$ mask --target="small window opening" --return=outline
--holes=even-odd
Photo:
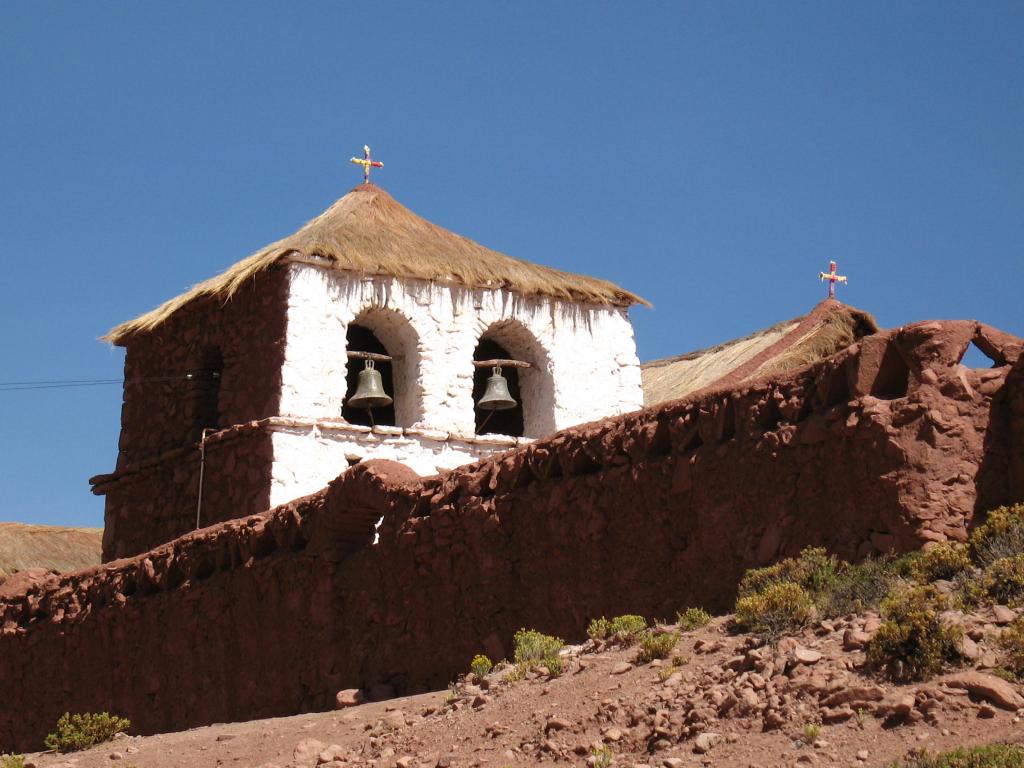
[[[359,374],[365,367],[364,360],[348,359],[346,375],[346,395],[342,410],[342,417],[350,423],[366,426],[375,424],[392,426],[396,424],[394,403],[388,406],[372,409],[372,423],[369,409],[349,407],[348,403],[358,386]],[[391,354],[374,333],[367,327],[351,323],[346,334],[347,350],[385,354]],[[385,392],[392,398],[396,397],[393,379],[393,365],[391,361],[375,362],[376,369],[380,372]]]
[[[220,350],[216,348],[207,348],[203,353],[200,363],[200,369],[189,374],[193,389],[193,422],[191,438],[193,443],[200,441],[204,430],[215,430],[219,428],[221,419],[219,397],[223,368],[223,358]]]
[[[475,408],[475,405],[485,393],[488,378],[494,374],[491,368],[478,368],[474,367],[473,398],[475,414],[475,434],[498,434],[518,437],[524,435],[524,416],[518,368],[505,367],[501,369],[501,374],[507,380],[509,393],[517,403],[517,407],[506,410],[490,411]],[[512,359],[512,355],[501,345],[490,339],[481,339],[474,353],[473,360],[478,361],[496,359]]]
[[[906,396],[908,391],[910,370],[894,344],[889,344],[882,358],[878,372],[871,388],[871,395],[881,399],[891,400]]]

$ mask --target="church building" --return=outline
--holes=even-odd
[[[137,553],[201,526],[258,512],[319,490],[350,465],[367,458],[392,458],[427,476],[580,423],[642,408],[641,371],[627,310],[643,299],[607,281],[563,272],[506,256],[433,224],[405,208],[380,187],[365,181],[292,235],[270,245],[152,311],[113,329],[105,339],[126,349],[122,425],[116,471],[92,478],[93,492],[106,497],[104,561]]]

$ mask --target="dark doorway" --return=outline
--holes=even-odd
[[[347,403],[357,389],[360,371],[365,368],[365,361],[351,358],[347,362],[346,385],[346,394],[341,416],[350,423],[368,426],[375,424],[392,426],[396,424],[394,404],[384,407],[372,409],[372,422],[370,409],[351,408]],[[390,354],[374,333],[369,328],[353,323],[349,325],[346,337],[348,351],[370,352],[384,354]],[[394,399],[395,395],[393,380],[393,363],[389,362],[376,362],[375,366],[381,375],[384,391]]]
[[[500,434],[518,437],[524,434],[523,404],[520,391],[518,369],[506,367],[500,372],[507,379],[509,392],[518,404],[515,408],[497,411],[486,411],[475,407],[486,390],[487,380],[493,373],[492,369],[475,367],[473,383],[473,399],[475,412],[475,434]],[[512,359],[512,355],[501,345],[491,339],[481,339],[474,353],[474,361],[495,359]]]

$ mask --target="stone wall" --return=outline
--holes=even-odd
[[[106,481],[94,477],[94,493],[106,495],[103,547],[103,562],[130,556],[149,550],[197,528],[247,515],[271,507],[270,475],[273,456],[272,436],[264,420],[223,430],[208,438],[204,448],[202,504],[199,509],[200,446],[192,445],[170,451],[151,460],[125,466]]]
[[[115,472],[91,478],[95,493],[106,496],[104,560],[140,552],[194,528],[199,456],[198,441],[203,426],[230,428],[277,414],[284,343],[287,272],[273,268],[241,288],[226,302],[211,300],[197,302],[170,318],[155,331],[129,339],[127,345],[121,431]],[[208,521],[237,517],[266,509],[269,499],[270,457],[264,445],[234,442],[235,458],[211,448],[212,476]],[[227,474],[234,475],[229,487],[215,481]],[[220,379],[211,380],[212,366],[220,364]],[[216,399],[211,401],[211,385],[216,384]]]
[[[681,401],[574,428],[435,478],[417,479],[409,469],[389,462],[362,463],[342,474],[327,490],[269,512],[203,529],[143,555],[73,575],[25,577],[0,589],[0,689],[19,692],[0,705],[0,750],[35,748],[62,712],[103,709],[129,716],[140,733],[328,708],[337,689],[386,682],[403,691],[442,686],[482,650],[494,658],[509,654],[512,632],[528,625],[578,641],[590,617],[630,612],[663,617],[688,604],[727,609],[742,571],[817,544],[848,557],[907,550],[939,539],[965,539],[980,509],[1024,498],[1016,463],[1020,459],[1021,342],[975,322],[923,323],[867,338],[837,356],[773,381],[759,381],[734,390],[706,391]],[[958,362],[973,341],[998,363],[993,369],[969,370]]]

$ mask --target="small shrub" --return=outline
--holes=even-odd
[[[1024,768],[1024,746],[1016,745],[994,744],[967,748],[962,747],[952,751],[935,755],[923,750],[905,763],[892,763],[890,768]]]
[[[62,753],[81,750],[112,739],[118,732],[127,730],[130,726],[129,720],[105,713],[92,713],[74,714],[66,713],[58,720],[56,732],[49,734],[44,741],[45,747]]]
[[[840,562],[833,556],[828,554],[824,548],[807,548],[803,549],[797,558],[787,558],[773,565],[747,571],[739,586],[739,597],[747,597],[762,593],[772,586],[785,583],[793,583],[810,593],[827,591],[835,580]]]
[[[478,654],[472,659],[470,668],[475,677],[479,679],[485,677],[493,669],[493,665],[491,661],[486,655]]]
[[[998,667],[991,670],[991,674],[1006,681],[1014,684],[1018,682],[1018,676],[1008,669],[1004,667]]]
[[[813,597],[822,616],[831,617],[854,613],[876,608],[890,593],[898,578],[894,566],[895,560],[887,558],[871,558],[857,564],[841,563],[827,591]]]
[[[801,737],[803,743],[807,745],[813,745],[820,735],[821,729],[820,724],[814,723],[809,723],[803,726]]]
[[[677,632],[657,632],[653,630],[644,630],[640,636],[640,647],[637,652],[636,663],[645,664],[656,659],[667,659],[680,638]]]
[[[558,637],[546,635],[536,630],[520,629],[514,636],[514,660],[519,668],[524,671],[530,668],[538,666],[545,666],[554,677],[562,673],[562,664],[559,652],[564,645],[564,640]]]
[[[691,607],[681,612],[677,616],[677,623],[682,631],[691,631],[706,626],[712,619],[711,615],[703,609],[698,607]]]
[[[605,639],[626,645],[632,644],[636,638],[647,626],[647,622],[643,616],[626,614],[609,620],[603,617],[591,621],[587,630],[588,636],[594,639]]]
[[[25,765],[24,756],[19,754],[2,754],[0,757],[0,768],[24,768]]]
[[[939,672],[944,664],[956,658],[956,644],[959,638],[960,630],[943,626],[938,613],[946,607],[933,588],[917,587],[897,594],[883,602],[882,613],[885,620],[868,646],[868,660],[871,665],[897,681],[922,681]]]
[[[658,676],[660,682],[666,682],[673,674],[679,670],[679,666],[673,662],[663,666],[659,671]]]
[[[788,582],[771,584],[761,592],[738,599],[735,608],[737,625],[742,629],[758,633],[772,640],[786,632],[798,629],[806,624],[813,612],[813,604],[810,596],[799,584]]]
[[[911,565],[910,574],[912,578],[922,584],[926,584],[939,580],[955,580],[959,575],[972,569],[972,565],[967,545],[956,542],[943,542],[921,552]]]
[[[1004,667],[1017,678],[1024,677],[1024,618],[1019,618],[1001,632],[998,638],[998,643],[1005,652]]]
[[[975,560],[981,567],[986,567],[1003,558],[1024,555],[1024,504],[1018,504],[1010,507],[999,507],[989,512],[985,523],[974,530],[970,538],[971,550]]]
[[[595,758],[594,763],[595,768],[608,768],[611,766],[613,759],[613,754],[611,750],[608,746],[594,747],[591,754]]]
[[[1015,556],[1000,558],[989,564],[984,573],[984,585],[986,593],[999,602],[1004,603],[1013,603],[1024,597],[1024,553]]]

